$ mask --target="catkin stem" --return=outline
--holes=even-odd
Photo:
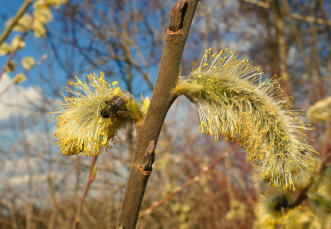
[[[94,155],[91,163],[89,173],[89,177],[84,189],[83,193],[81,196],[77,210],[75,217],[75,218],[72,229],[77,229],[80,222],[81,211],[86,197],[89,190],[89,188],[94,180],[95,180],[95,164],[97,159],[97,155]]]

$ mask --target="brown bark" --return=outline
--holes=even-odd
[[[96,174],[95,173],[95,164],[97,159],[97,155],[94,155],[91,163],[89,173],[89,177],[84,189],[84,190],[81,196],[77,210],[72,229],[77,229],[79,225],[80,221],[81,213],[85,199],[88,193],[90,187],[92,183],[95,179]]]
[[[178,79],[180,63],[185,44],[198,0],[179,0],[172,9],[170,15],[170,20],[165,45],[162,56],[156,83],[153,92],[150,106],[143,124],[137,126],[137,142],[129,177],[119,217],[117,224],[117,228],[135,228],[141,204],[149,176],[151,171],[144,170],[143,163],[150,158],[153,159],[153,152],[149,152],[155,148],[164,120],[169,109],[176,97],[173,93],[174,88]],[[150,147],[152,143],[154,146]]]

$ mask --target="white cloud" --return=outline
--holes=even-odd
[[[25,117],[30,115],[34,113],[36,107],[42,100],[42,96],[41,89],[37,87],[32,86],[25,88],[19,85],[12,85],[11,78],[7,74],[3,74],[0,81],[0,122],[7,119],[11,117]]]

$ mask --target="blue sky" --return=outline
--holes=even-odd
[[[32,116],[38,115],[38,112],[34,112],[39,104],[43,104],[41,93],[45,94],[51,101],[54,100],[54,95],[49,92],[48,85],[42,82],[39,77],[39,73],[43,73],[45,77],[50,77],[47,62],[52,61],[55,76],[57,82],[62,89],[61,90],[65,95],[65,91],[67,75],[50,54],[49,59],[34,68],[27,73],[27,78],[23,83],[11,87],[0,99],[0,110],[4,110],[3,114],[0,113],[0,144],[3,148],[8,147],[16,141],[18,135],[23,136],[27,133],[18,133],[20,123],[24,123],[26,130],[32,133],[44,132],[44,128],[48,127],[53,128],[55,123],[43,122],[51,117],[47,111],[55,111],[56,104],[46,107],[48,110],[39,116],[40,121],[34,123]],[[16,70],[12,73],[7,73],[7,75],[2,77],[2,81],[0,81],[0,92],[10,83],[9,78],[13,78],[16,74],[22,72],[21,61],[25,56],[31,56],[36,60],[40,59],[41,55],[46,54],[47,49],[43,50],[43,47],[47,41],[43,39],[35,37],[31,30],[26,37],[25,42],[26,44],[24,49],[18,51],[14,58],[16,65]],[[0,30],[2,32],[8,19],[13,18],[16,13],[21,6],[23,2],[22,0],[1,0],[0,6]],[[53,12],[54,20],[47,25],[47,28],[54,31],[60,25],[56,21],[57,16],[54,9]],[[67,46],[55,40],[55,45],[58,49],[60,55],[64,53]],[[8,55],[0,56],[0,68],[1,70],[8,58]],[[146,91],[147,86],[140,87],[141,81],[134,78],[134,87],[141,88]],[[13,37],[21,33],[13,32],[6,40],[7,43],[11,43]],[[155,78],[158,66],[151,68],[151,75]],[[79,64],[82,57],[77,55],[74,60]],[[84,37],[82,34],[79,38],[79,42],[84,44]],[[144,96],[151,96],[151,93],[144,93]],[[32,4],[28,11],[30,13],[33,9]],[[103,71],[103,69],[96,69],[95,72]],[[61,97],[57,97],[56,102],[60,101]],[[123,83],[119,81],[120,86],[123,88]],[[87,74],[91,72],[85,72],[82,74]],[[75,71],[79,65],[77,63]],[[135,94],[139,96],[140,92]]]
[[[38,51],[40,43],[43,42],[41,38],[36,38],[33,33],[34,32],[29,32],[26,38],[25,42],[26,44],[24,49],[18,51],[13,60],[16,62],[16,70],[12,73],[8,73],[12,78],[16,74],[22,72],[23,70],[20,65],[22,58],[28,56],[32,56],[35,60],[39,60],[42,54]],[[1,0],[0,15],[0,32],[4,29],[7,21],[13,17],[21,6],[23,2],[22,0]],[[27,80],[21,84],[24,88],[34,83],[29,78],[37,73],[37,69],[44,68],[44,64],[42,64],[28,72],[27,76]],[[2,68],[9,57],[7,56],[0,56],[0,68]],[[16,32],[12,32],[6,40],[9,44],[14,36],[20,34]],[[30,13],[33,8],[32,4],[28,10]],[[55,22],[51,22],[49,25],[50,27]]]

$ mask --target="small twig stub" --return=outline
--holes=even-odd
[[[183,22],[184,18],[187,8],[187,2],[184,0],[180,0],[174,5],[170,13],[170,17],[169,26],[168,28],[169,32],[180,32],[180,30],[183,26]]]
[[[152,167],[155,159],[155,141],[153,140],[151,140],[148,145],[145,152],[143,159],[142,166],[142,170],[145,172],[150,172],[152,171]]]

